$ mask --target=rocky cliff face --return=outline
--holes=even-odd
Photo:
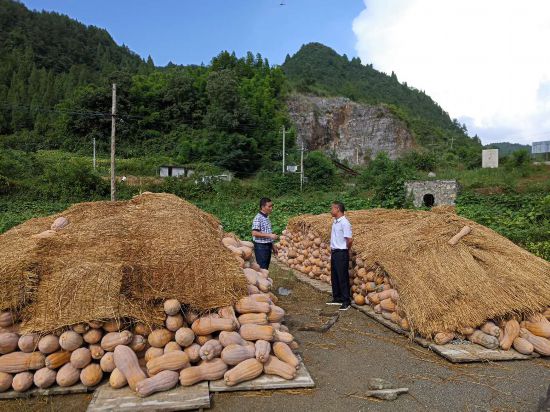
[[[297,130],[297,141],[300,146],[302,139],[307,150],[321,150],[335,153],[339,160],[346,160],[351,164],[364,164],[367,159],[375,157],[377,153],[385,151],[393,160],[414,147],[414,139],[404,123],[393,115],[388,109],[382,106],[373,106],[356,103],[344,97],[328,98],[312,96],[294,95],[288,100],[289,112]]]

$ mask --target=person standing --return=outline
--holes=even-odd
[[[345,311],[350,308],[351,302],[349,280],[349,253],[353,242],[352,235],[352,227],[345,215],[345,207],[343,203],[339,202],[333,202],[331,209],[331,214],[334,219],[332,226],[330,245],[331,249],[331,275],[332,293],[333,297],[332,301],[327,303],[329,305],[340,305],[339,310]]]
[[[254,245],[255,256],[258,264],[262,269],[268,269],[270,264],[272,252],[276,253],[276,247],[273,241],[278,239],[277,235],[272,233],[272,228],[269,216],[272,212],[273,208],[273,202],[268,198],[260,198],[260,211],[255,217],[252,224],[252,234]]]

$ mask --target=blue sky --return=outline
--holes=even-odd
[[[280,6],[281,0],[163,0],[154,2],[147,0],[95,0],[91,1],[77,0],[23,0],[24,5],[32,9],[54,11],[67,15],[83,23],[106,28],[118,44],[123,43],[145,58],[150,54],[157,65],[164,65],[171,61],[178,64],[206,63],[222,50],[234,51],[239,55],[244,55],[247,51],[258,52],[275,64],[282,64],[287,53],[294,54],[303,43],[320,42],[350,56],[355,56],[355,36],[352,30],[352,20],[365,8],[361,0],[284,0],[286,5]]]

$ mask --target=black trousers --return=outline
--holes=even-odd
[[[272,253],[272,243],[260,243],[254,242],[254,249],[256,261],[262,269],[269,269],[270,262]]]
[[[333,250],[331,254],[331,276],[333,300],[345,304],[350,304],[351,302],[349,280],[349,250]]]

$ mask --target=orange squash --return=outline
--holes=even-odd
[[[89,344],[96,344],[101,341],[102,336],[103,338],[103,333],[101,329],[96,329],[92,328],[83,334],[83,341]]]
[[[494,336],[498,338],[500,335],[500,328],[492,322],[488,321],[481,325],[480,330],[485,333],[489,335]]]
[[[174,351],[162,355],[151,360],[147,362],[147,370],[150,377],[164,370],[178,371],[184,368],[189,366],[190,361],[188,356],[185,352],[181,351]]]
[[[191,328],[196,335],[208,335],[220,331],[234,331],[237,327],[237,325],[233,319],[216,318],[212,316],[203,316],[193,322]]]
[[[300,361],[294,354],[291,349],[286,343],[282,342],[274,342],[273,345],[273,352],[277,358],[286,363],[292,365],[296,369],[298,369],[300,365]]]
[[[183,327],[179,329],[178,329],[175,334],[175,341],[182,347],[187,347],[191,345],[195,339],[195,335],[192,329],[184,327]]]
[[[70,330],[61,334],[59,338],[59,343],[62,349],[66,351],[73,351],[80,347],[83,343],[83,339],[81,335],[71,330]]]
[[[200,357],[200,350],[201,346],[198,344],[194,343],[184,349],[184,351],[188,356],[191,363],[196,363],[201,360]]]
[[[248,314],[243,314],[238,317],[238,321],[240,325],[249,324],[265,325],[269,324],[267,315],[264,313],[246,313]]]
[[[40,369],[45,366],[45,356],[39,352],[28,353],[20,352],[13,352],[11,353],[0,356],[0,372],[11,373],[17,373]]]
[[[38,344],[38,350],[46,355],[52,353],[60,349],[59,342],[59,338],[52,334],[51,334],[43,336],[39,341]]]
[[[111,372],[109,379],[109,384],[112,388],[117,389],[119,389],[127,385],[127,381],[123,374],[116,368]]]
[[[33,384],[33,374],[29,372],[21,372],[14,375],[12,382],[12,388],[17,392],[24,392],[31,388]]]
[[[18,346],[19,336],[18,334],[10,332],[0,332],[0,354],[7,354],[12,352],[16,350]]]
[[[236,344],[230,344],[223,349],[221,353],[221,359],[228,365],[236,365],[243,361],[254,357],[255,353],[254,347],[250,346],[244,346]]]
[[[88,387],[92,387],[98,385],[102,379],[103,375],[103,371],[101,369],[99,364],[95,363],[91,363],[82,369],[80,373],[80,380],[84,386]]]
[[[112,352],[107,352],[100,360],[100,366],[103,372],[110,373],[116,368],[116,366],[114,360],[114,353]]]
[[[275,331],[272,327],[267,325],[264,326],[262,325],[246,324],[241,326],[239,332],[241,336],[244,340],[248,340],[253,341],[260,340],[273,341]]]
[[[500,345],[501,349],[505,350],[509,350],[512,346],[514,341],[519,335],[520,327],[519,322],[515,319],[511,319],[506,322],[504,328],[504,333],[500,341]]]
[[[89,344],[89,349],[93,360],[99,360],[104,356],[105,352],[103,348],[100,345],[94,344],[90,345]]]
[[[241,382],[247,381],[255,378],[259,376],[263,371],[263,364],[255,358],[245,360],[226,372],[225,371],[224,377],[224,381],[227,386],[233,386]]]
[[[26,335],[22,335],[19,339],[18,342],[18,346],[21,351],[24,352],[29,353],[34,351],[37,349],[40,338],[38,334],[30,334]]]
[[[261,362],[264,363],[269,359],[271,350],[271,346],[270,342],[263,340],[257,340],[255,343],[255,358]]]
[[[38,370],[34,373],[33,379],[34,385],[41,389],[46,389],[53,385],[56,381],[57,371],[45,367]],[[0,391],[1,393],[1,388]]]
[[[177,385],[179,378],[179,373],[174,371],[169,370],[165,370],[160,372],[152,377],[143,380],[138,383],[136,387],[136,393],[141,397],[145,397],[149,396],[154,393],[169,390],[173,388]]]
[[[211,339],[204,344],[201,348],[199,353],[202,360],[212,360],[213,358],[217,357],[222,353],[223,347],[220,342],[216,339]]]
[[[520,353],[527,355],[531,355],[534,351],[534,347],[530,342],[525,339],[518,336],[514,339],[513,344],[513,348]]]
[[[269,303],[265,302],[261,302],[257,301],[250,296],[241,298],[236,304],[235,308],[239,314],[249,313],[269,313],[271,309]]]
[[[78,369],[82,369],[91,363],[92,359],[90,349],[83,347],[77,349],[71,353],[70,362],[74,367]]]
[[[538,314],[538,315],[533,316],[526,321],[525,320],[524,326],[528,331],[537,336],[545,338],[550,338],[550,322],[542,315]]]
[[[219,358],[216,358],[210,361],[204,361],[199,365],[186,368],[180,372],[180,382],[182,386],[190,386],[202,381],[210,381],[217,380],[223,377],[225,372],[227,371],[227,366],[223,360]]]
[[[283,378],[284,379],[291,380],[295,378],[297,373],[296,368],[289,364],[282,361],[274,356],[270,356],[263,366],[263,371],[268,375],[275,375]]]
[[[59,351],[53,353],[49,355],[45,358],[45,366],[51,369],[57,369],[70,361],[71,352],[65,351]]]
[[[139,362],[135,353],[128,347],[123,345],[119,345],[115,348],[114,355],[114,359],[116,367],[126,379],[131,389],[135,391],[137,383],[146,378],[145,374],[139,365]]]
[[[151,346],[159,348],[163,348],[166,344],[174,338],[174,333],[166,329],[161,328],[152,331],[148,336],[148,341]]]
[[[434,342],[438,345],[444,345],[452,341],[455,337],[454,333],[445,332],[441,332],[436,334],[434,338]]]
[[[56,381],[59,386],[63,387],[67,387],[75,385],[79,381],[80,377],[80,370],[74,367],[69,363],[67,363],[58,370],[56,377]]]
[[[221,331],[218,338],[218,339],[224,348],[225,347],[232,344],[245,345],[246,345],[246,342],[241,336],[238,332],[233,332]]]
[[[528,330],[523,328],[521,328],[519,333],[519,337],[523,338],[533,345],[535,351],[540,354],[544,356],[550,356],[550,340],[540,336],[535,335]]]
[[[10,373],[0,372],[0,393],[4,392],[10,389],[12,384],[13,377]]]

